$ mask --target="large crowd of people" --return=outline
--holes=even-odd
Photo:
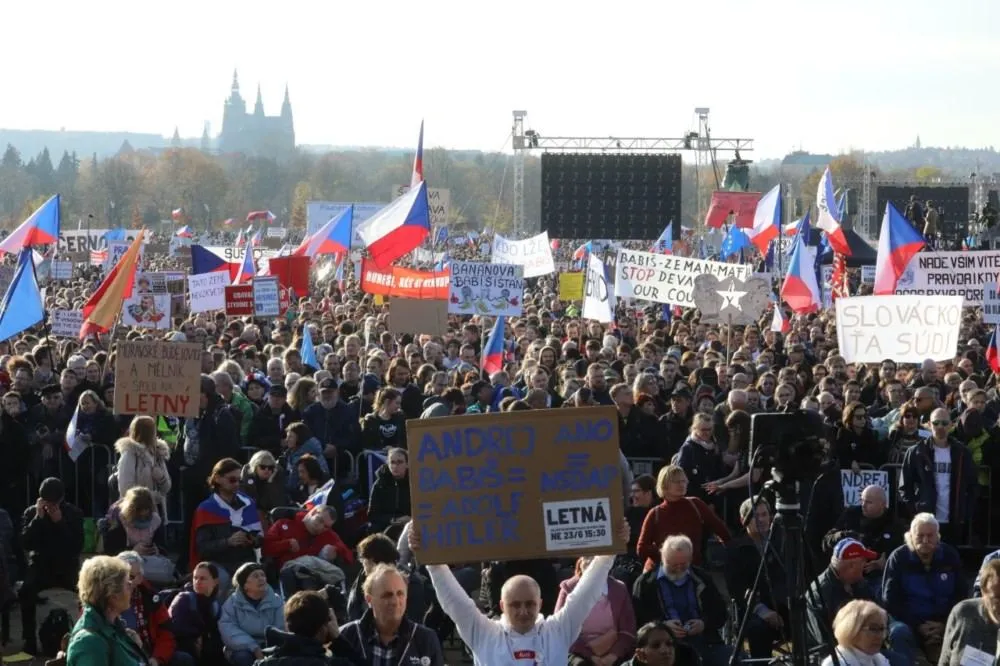
[[[1000,468],[1000,397],[984,353],[988,332],[976,310],[968,309],[956,358],[920,364],[847,364],[838,353],[833,312],[791,317],[790,332],[773,332],[767,312],[759,324],[732,327],[701,322],[696,309],[671,317],[662,308],[619,303],[613,325],[580,319],[580,303],[560,301],[555,274],[527,281],[522,316],[507,319],[504,369],[487,375],[479,369],[490,320],[450,317],[447,335],[390,332],[391,305],[362,292],[348,270],[346,281],[319,280],[278,319],[228,318],[222,313],[176,314],[170,331],[123,328],[82,341],[50,337],[44,325],[0,343],[1,433],[7,454],[0,472],[4,643],[10,642],[10,612],[20,611],[24,652],[56,656],[72,665],[445,664],[445,648],[463,650],[478,664],[568,663],[577,666],[725,664],[735,649],[746,658],[766,658],[788,648],[793,624],[804,623],[811,653],[826,664],[834,647],[841,664],[990,663],[996,654],[1000,612],[1000,553],[977,566],[960,554],[988,548],[998,520],[990,479]],[[603,404],[617,410],[628,548],[618,555],[422,566],[420,531],[412,528],[406,420]],[[791,589],[767,469],[751,469],[752,415],[807,411],[822,426],[823,461],[802,483],[803,558],[808,589]],[[126,338],[201,344],[200,410],[196,418],[114,414],[115,342]],[[78,309],[100,280],[97,269],[83,268],[72,281],[49,284],[47,308]],[[889,482],[859,489],[856,505],[845,505],[841,471],[883,470]],[[73,627],[45,602],[53,587],[77,591],[82,613]],[[74,462],[63,445],[73,415],[88,448]],[[477,257],[488,235],[447,250],[453,258]],[[179,258],[146,256],[146,271],[181,269]],[[571,265],[578,241],[566,239],[553,253],[559,265]],[[300,346],[307,335],[315,346],[316,367],[304,362]],[[804,595],[805,618],[791,612],[795,595]]]

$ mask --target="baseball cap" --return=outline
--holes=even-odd
[[[338,388],[335,380],[331,378],[327,378],[320,382],[319,387],[320,391],[333,390]]]
[[[286,387],[280,384],[274,384],[269,388],[268,393],[269,395],[281,397],[287,397],[287,391]]]
[[[872,560],[879,558],[877,553],[867,548],[858,540],[851,538],[846,538],[839,541],[833,549],[833,557],[838,560],[843,561],[859,559]]]

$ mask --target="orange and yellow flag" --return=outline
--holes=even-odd
[[[110,331],[119,315],[124,300],[132,296],[135,275],[145,230],[141,230],[129,247],[85,304],[83,308],[84,321],[79,334],[81,339],[93,334]]]

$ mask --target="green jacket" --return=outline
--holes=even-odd
[[[147,660],[141,650],[119,625],[110,623],[99,610],[86,604],[82,615],[71,631],[66,660],[67,666],[142,666]]]
[[[240,428],[240,435],[241,445],[246,446],[248,442],[248,435],[251,424],[253,420],[255,411],[253,406],[249,399],[238,389],[234,389],[230,405],[235,409],[239,411],[241,415]]]

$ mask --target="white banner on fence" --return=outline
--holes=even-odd
[[[84,317],[82,310],[54,309],[50,311],[50,320],[51,332],[54,336],[61,337],[78,338],[83,324]]]
[[[167,293],[148,293],[138,293],[123,302],[122,315],[122,323],[127,326],[165,330],[170,329],[172,324],[171,315],[171,295]]]
[[[844,502],[844,506],[859,506],[861,502],[861,493],[866,487],[874,485],[883,488],[887,497],[893,497],[889,485],[888,472],[879,470],[861,470],[856,473],[849,469],[842,469],[841,478]]]
[[[509,240],[498,234],[495,235],[493,243],[492,264],[509,264],[523,266],[525,279],[553,273],[555,269],[547,231],[533,237],[518,241]]]
[[[841,298],[836,301],[838,348],[847,363],[879,363],[886,358],[901,363],[919,363],[926,359],[941,360],[951,359],[956,354],[962,318],[962,296],[939,296],[893,295]]]
[[[873,284],[875,280],[876,268],[874,265],[865,265],[861,267],[861,282],[867,284]]]
[[[964,306],[980,306],[983,302],[985,284],[997,281],[1000,270],[1000,250],[981,251],[920,252],[911,261],[898,280],[895,294],[918,294],[961,295],[965,298]]]
[[[450,276],[448,313],[515,316],[521,314],[523,309],[523,267],[519,266],[473,262],[451,261],[449,267],[452,275]]]
[[[217,272],[188,276],[188,280],[190,295],[190,311],[193,313],[225,309],[225,287],[230,284],[230,278],[228,272]]]
[[[610,323],[614,318],[614,308],[616,299],[611,292],[606,275],[605,266],[600,259],[591,254],[588,260],[588,269],[586,275],[584,289],[584,298],[582,312],[583,319],[591,319],[603,323]]]
[[[657,254],[639,251],[619,250],[617,257],[615,287],[615,296],[690,307],[694,306],[693,298],[694,278],[701,274],[711,274],[721,278],[731,276],[743,280],[749,279],[754,271],[751,265],[732,264],[670,255]]]

